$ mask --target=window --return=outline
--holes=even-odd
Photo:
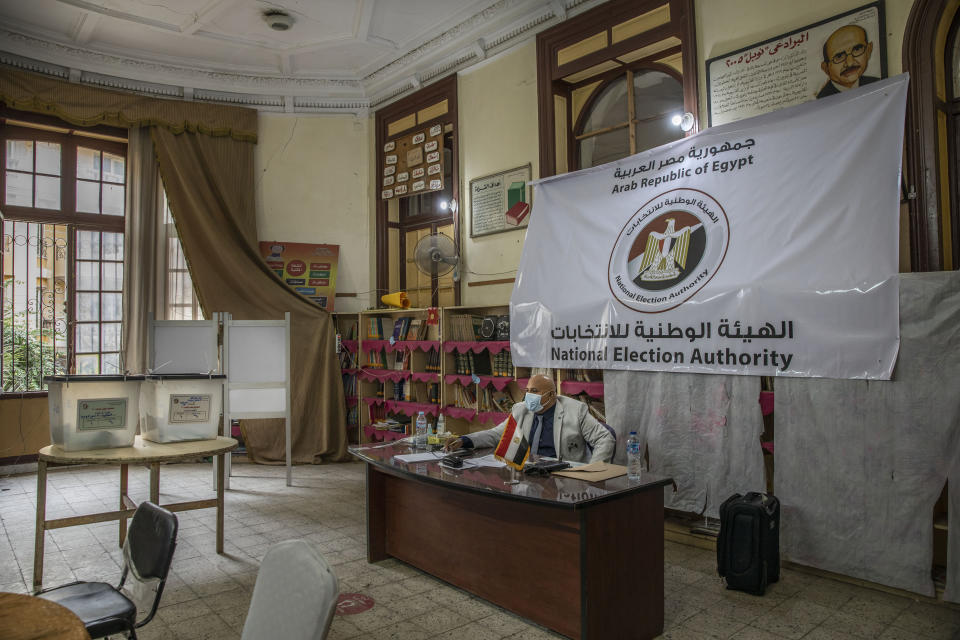
[[[596,85],[593,99],[584,110],[581,124],[574,131],[577,142],[576,168],[582,169],[610,162],[682,138],[684,132],[670,120],[684,112],[682,82],[668,71],[641,69],[636,71],[628,70]]]
[[[384,175],[382,148],[388,141],[437,125],[443,126],[443,190],[377,201],[377,282],[378,294],[404,289],[414,307],[459,305],[460,289],[451,272],[441,276],[436,273],[426,273],[417,267],[414,258],[415,247],[421,239],[435,233],[447,234],[459,247],[457,205],[459,194],[457,135],[457,79],[455,75],[439,81],[398,102],[376,111],[376,149],[378,177]]]
[[[123,372],[120,341],[122,318],[126,152],[125,131],[100,126],[88,131],[74,131],[48,121],[4,118],[0,134],[2,138],[0,188],[3,216],[2,340],[0,344],[0,387],[5,392],[43,391],[42,376],[63,373],[104,374]]]
[[[697,73],[692,0],[610,0],[537,35],[537,48],[540,149],[540,172],[542,177],[603,164],[678,139],[684,135],[672,119],[688,112],[697,117]]]
[[[163,227],[164,247],[167,269],[164,298],[165,302],[165,320],[202,320],[204,316],[194,289],[191,276],[165,192],[162,192]]]

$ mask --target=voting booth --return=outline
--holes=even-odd
[[[284,418],[286,483],[292,485],[291,449],[290,382],[290,313],[286,312],[283,320],[234,320],[230,313],[223,314],[223,360],[226,377],[224,400],[224,424],[230,424],[232,419]],[[229,487],[230,463],[227,459],[227,486]]]

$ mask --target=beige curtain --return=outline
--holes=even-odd
[[[321,458],[346,459],[346,439],[343,391],[335,351],[335,331],[330,315],[289,290],[276,278],[259,255],[255,224],[253,164],[253,144],[226,137],[214,137],[187,132],[176,134],[162,127],[153,127],[151,131],[165,189],[199,298],[205,312],[228,311],[237,319],[276,319],[291,311],[293,461],[299,463],[319,462]],[[283,421],[271,420],[244,421],[244,436],[249,454],[256,462],[278,462],[284,459]]]
[[[0,101],[15,109],[55,116],[73,125],[88,126],[103,124],[124,128],[146,126],[161,126],[177,133],[188,131],[257,142],[257,112],[251,109],[163,99],[158,99],[76,84],[33,73],[0,67]]]
[[[256,141],[257,113],[250,109],[152,98],[94,88],[27,72],[0,68],[0,102],[16,109],[56,116],[79,127],[101,124],[130,128],[131,144],[141,144],[134,158],[142,158],[146,145],[139,128],[149,128],[157,160],[194,283],[205,313],[229,311],[238,319],[280,319],[285,311],[291,311],[292,337],[292,446],[294,462],[309,463],[347,458],[343,392],[335,349],[335,333],[330,315],[291,291],[268,270],[258,253],[254,204],[253,147]],[[141,289],[124,302],[132,324],[126,331],[127,367],[136,362],[145,363],[145,313],[158,294],[145,264],[162,256],[162,250],[151,259],[149,246],[151,221],[130,229],[127,264],[132,270],[129,291]],[[278,462],[284,459],[283,427],[276,421],[246,421],[245,434],[248,451],[256,462]],[[147,185],[131,197],[142,208],[150,196]],[[143,179],[147,167],[142,166],[137,179]]]
[[[167,270],[164,248],[164,236],[159,233],[162,227],[157,166],[152,142],[148,128],[133,128],[128,131],[126,208],[125,233],[122,340],[125,370],[136,373],[144,372],[149,364],[147,351],[148,313],[162,319],[165,302],[163,280]]]

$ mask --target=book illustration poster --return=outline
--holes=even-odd
[[[329,311],[334,311],[334,295],[340,245],[296,243],[271,241],[259,242],[260,252],[267,264],[287,286],[296,292]]]

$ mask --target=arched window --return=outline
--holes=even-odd
[[[574,130],[577,143],[575,165],[580,169],[604,164],[684,137],[681,129],[670,120],[684,112],[683,82],[672,72],[654,69],[641,69],[627,71],[600,83],[595,89]]]
[[[672,116],[691,113],[695,127],[697,112],[697,62],[694,26],[694,0],[610,0],[540,33],[537,37],[538,93],[540,145],[540,176],[545,177],[609,162],[679,138],[684,135],[679,127],[670,123]]]

